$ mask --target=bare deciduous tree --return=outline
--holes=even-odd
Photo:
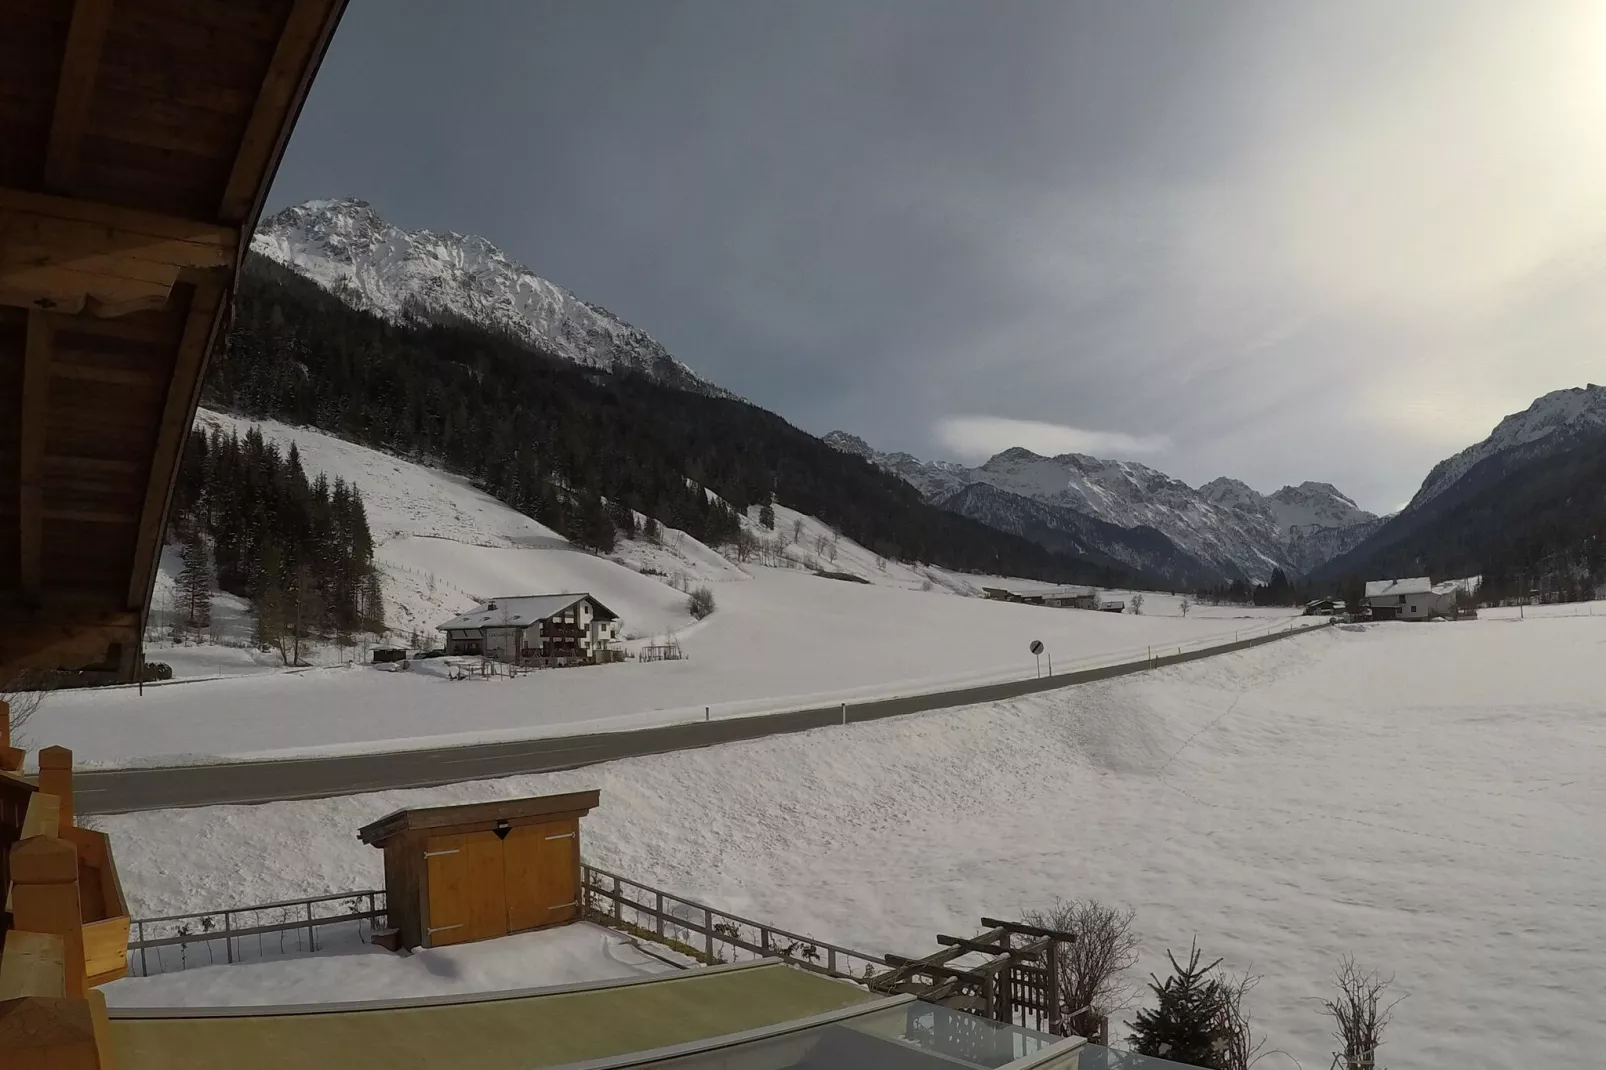
[[[1393,999],[1384,1005],[1385,995],[1394,978],[1382,978],[1377,971],[1364,971],[1350,955],[1345,955],[1335,973],[1334,983],[1337,993],[1333,998],[1320,1000],[1323,1007],[1337,1025],[1333,1035],[1342,1045],[1342,1050],[1334,1054],[1334,1066],[1347,1070],[1377,1070],[1376,1053],[1382,1042],[1382,1034],[1392,1019],[1392,1013],[1402,997]]]
[[[804,530],[804,520],[800,517],[794,518],[792,529],[792,543],[796,543],[800,541]]]
[[[759,546],[759,539],[750,529],[743,527],[738,529],[733,540],[734,554],[738,561],[744,563],[750,561],[758,550]]]
[[[1138,936],[1130,930],[1135,913],[1132,909],[1091,900],[1056,900],[1050,909],[1025,913],[1026,924],[1075,933],[1075,943],[1058,947],[1059,992],[1067,1027],[1076,1035],[1095,1037],[1107,1035],[1103,1029],[1111,1016],[1132,1002],[1134,990],[1124,976],[1138,962]]]
[[[1192,606],[1192,602],[1186,598],[1182,598],[1179,603],[1179,608],[1182,616],[1186,618]]]
[[[1144,601],[1144,597],[1142,593],[1137,593],[1132,596],[1131,601],[1132,612],[1136,615],[1141,615]]]
[[[1250,1070],[1257,1060],[1265,1039],[1256,1037],[1251,1026],[1251,1016],[1244,1004],[1246,994],[1257,985],[1261,978],[1247,971],[1241,975],[1223,974],[1218,983],[1220,1001],[1221,1032],[1225,1040],[1223,1064],[1226,1070]]]

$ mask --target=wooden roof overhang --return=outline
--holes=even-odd
[[[100,665],[132,676],[162,542],[168,503],[209,356],[223,333],[234,280],[289,134],[346,0],[0,0],[0,683],[21,668]]]

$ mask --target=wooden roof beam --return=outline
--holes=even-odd
[[[24,598],[35,605],[39,601],[42,585],[43,504],[42,483],[48,416],[48,395],[53,329],[49,314],[33,308],[28,317],[23,374],[19,461],[19,574]]]
[[[64,49],[44,170],[44,186],[62,192],[71,192],[77,174],[83,137],[88,125],[95,81],[112,9],[112,0],[76,0]]]
[[[241,242],[239,229],[49,195],[0,188],[0,304],[74,313],[86,311],[99,317],[163,307],[182,271],[232,266]]]
[[[236,155],[218,210],[219,220],[241,224],[254,218],[313,77],[344,7],[344,0],[295,0],[264,78]]]
[[[168,508],[184,444],[198,403],[206,361],[220,326],[227,271],[221,268],[206,273],[194,285],[149,468],[144,502],[136,535],[135,552],[126,601],[128,608],[140,611],[142,622],[148,609],[145,604],[153,584]]]

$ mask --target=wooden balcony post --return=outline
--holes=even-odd
[[[0,698],[0,771],[19,772],[22,768],[25,755],[22,750],[11,745],[10,703]]]
[[[77,850],[70,841],[47,835],[22,840],[12,847],[9,857],[12,891],[13,930],[54,935],[62,940],[65,991],[55,994],[82,999],[88,991],[83,940],[83,924],[79,895]]]
[[[73,757],[70,749],[53,745],[39,751],[39,765],[38,788],[40,793],[53,795],[58,798],[60,828],[64,830],[72,827],[74,823],[73,780]]]

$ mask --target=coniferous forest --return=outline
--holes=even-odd
[[[332,485],[321,475],[309,480],[294,446],[285,455],[253,428],[243,437],[196,429],[191,434],[173,498],[169,535],[181,545],[185,568],[180,580],[179,620],[192,627],[204,623],[200,601],[212,577],[220,589],[253,599],[258,613],[258,645],[278,648],[289,663],[299,659],[300,641],[385,630],[379,579],[373,563],[373,545],[359,489],[337,479]]]
[[[582,545],[607,551],[635,510],[717,547],[732,542],[738,529],[737,511],[774,500],[821,519],[882,556],[971,571],[1110,585],[1138,583],[1144,578],[1105,564],[1058,552],[926,504],[905,482],[824,443],[751,403],[663,386],[645,377],[581,367],[469,324],[416,321],[394,324],[358,310],[285,268],[253,255],[242,278],[235,324],[226,351],[213,361],[205,388],[205,403],[242,414],[309,426],[467,476],[485,491]],[[219,579],[248,583],[250,563],[238,564],[219,550]]]

